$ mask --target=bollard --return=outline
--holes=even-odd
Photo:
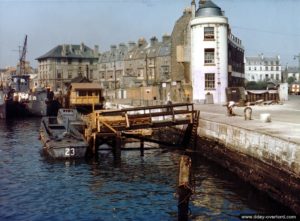
[[[144,156],[144,139],[141,139],[140,142],[140,156]]]
[[[121,158],[121,149],[122,141],[121,132],[117,131],[115,136],[114,149],[114,157],[117,158]]]
[[[244,116],[245,120],[251,120],[252,112],[252,108],[250,107],[246,107],[244,110]]]

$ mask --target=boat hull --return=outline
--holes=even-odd
[[[45,101],[30,101],[28,104],[28,109],[30,113],[34,116],[39,116],[39,117],[43,116],[47,116],[47,103],[46,105]]]
[[[59,124],[56,117],[43,117],[42,120],[40,130],[40,138],[43,145],[43,152],[51,158],[56,159],[71,159],[84,158],[88,147],[88,144],[76,129],[70,125],[69,129],[66,128],[64,124]]]
[[[31,112],[30,112],[26,103],[11,100],[7,100],[6,103],[6,118],[16,118],[29,117],[33,116]]]
[[[53,158],[54,159],[75,159],[84,158],[86,154],[87,147],[83,145],[84,146],[73,146],[55,147],[48,146],[46,145],[43,149],[44,153],[49,157]]]

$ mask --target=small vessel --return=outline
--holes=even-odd
[[[48,110],[53,107],[54,102],[53,99],[49,99],[49,95],[50,91],[44,88],[37,88],[33,91],[29,88],[30,83],[30,79],[29,75],[24,75],[20,76],[16,75],[11,77],[11,81],[8,94],[7,92],[6,106],[7,118],[13,118],[35,116],[39,117],[44,116],[48,116],[52,114]],[[58,107],[56,111],[57,114]]]
[[[85,123],[80,119],[80,115],[78,113],[75,109],[59,109],[57,117],[43,117],[41,122],[40,133],[40,137],[43,144],[44,145],[43,150],[46,154],[52,158],[57,159],[84,158],[85,156],[88,145],[81,132],[85,129]]]
[[[30,76],[28,73],[29,68],[26,62],[27,42],[27,35],[26,35],[22,51],[20,51],[20,57],[18,67],[15,73],[11,75],[10,83],[8,82],[9,86],[5,89],[7,90],[5,98],[5,106],[1,107],[0,113],[2,113],[3,118],[16,118],[34,116],[44,116],[55,115],[55,117],[60,106],[59,102],[52,97],[48,88],[37,88],[34,90],[30,88]]]
[[[27,102],[27,107],[30,113],[34,116],[47,116],[47,94],[48,94],[46,90],[38,88],[33,92],[29,93],[29,96]]]

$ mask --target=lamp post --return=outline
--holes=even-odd
[[[300,74],[300,52],[299,54],[294,56],[294,59],[298,59],[298,70]]]
[[[145,53],[145,69],[146,81],[146,85],[148,88],[148,61],[147,50]]]
[[[115,54],[113,54],[114,60],[113,61],[114,75],[114,87],[115,95],[115,99],[117,99],[117,85],[116,70],[116,61]]]

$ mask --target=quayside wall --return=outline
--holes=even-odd
[[[291,208],[296,214],[300,215],[300,144],[276,136],[276,133],[270,134],[238,126],[201,118],[199,121],[199,126],[197,132],[199,137],[198,142],[197,149],[201,154],[225,167],[256,187],[261,190],[267,193],[276,200]]]

